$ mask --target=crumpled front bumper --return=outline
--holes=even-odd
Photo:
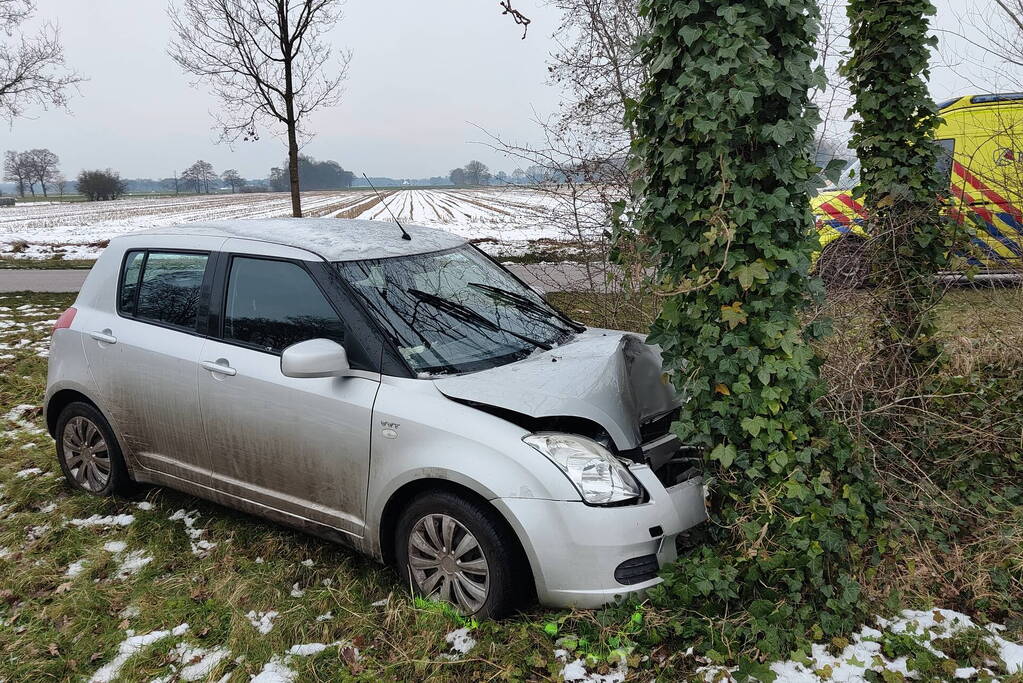
[[[624,561],[655,554],[660,568],[676,560],[675,536],[706,519],[702,478],[697,477],[666,489],[647,465],[631,465],[630,470],[649,495],[649,500],[642,504],[613,507],[589,506],[580,501],[558,501],[516,498],[504,498],[491,501],[512,525],[523,545],[533,572],[539,601],[546,606],[592,608],[614,601],[617,597],[641,592],[661,582],[658,577],[627,585],[615,580],[615,571]]]

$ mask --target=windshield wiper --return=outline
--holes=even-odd
[[[585,331],[586,327],[572,320],[562,313],[551,307],[546,307],[517,292],[487,284],[471,282],[466,285],[491,294],[496,298],[503,299],[510,302],[518,308],[529,310],[542,314],[548,317],[552,316],[564,323],[569,329],[578,333]]]
[[[550,344],[510,330],[498,325],[465,304],[416,289],[408,289],[407,292],[414,297],[459,320],[470,323],[474,323],[479,327],[505,333],[541,349],[549,350],[554,347]]]

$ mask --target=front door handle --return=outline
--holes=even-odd
[[[209,371],[228,376],[233,376],[237,374],[237,370],[229,366],[226,361],[222,362],[212,361],[201,361],[200,366]]]
[[[107,344],[114,344],[117,342],[117,338],[113,336],[110,329],[105,329],[102,331],[92,331],[88,333],[91,338],[97,341]]]

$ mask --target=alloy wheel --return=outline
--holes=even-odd
[[[490,586],[490,574],[486,558],[478,541],[468,529],[453,517],[443,514],[429,514],[418,520],[411,531],[408,542],[408,565],[413,579],[424,594],[432,598],[451,602],[462,612],[467,615],[477,612],[486,601]]]
[[[62,436],[62,441],[65,464],[74,481],[89,491],[96,492],[102,491],[109,481],[111,472],[111,463],[109,450],[102,433],[95,423],[85,417],[75,416],[65,424]]]

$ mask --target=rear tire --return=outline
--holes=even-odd
[[[816,269],[827,290],[845,290],[865,288],[869,281],[869,263],[867,255],[867,240],[857,236],[844,236],[828,244],[822,252],[818,260]]]
[[[129,475],[117,440],[107,420],[94,406],[83,402],[72,402],[63,409],[57,421],[55,433],[57,459],[63,474],[73,488],[98,496],[126,495],[134,491],[134,484]]]
[[[498,618],[510,612],[528,594],[523,585],[528,572],[523,572],[517,559],[517,540],[508,536],[513,533],[492,508],[445,491],[438,491],[424,494],[414,499],[402,513],[397,523],[394,548],[400,580],[410,584],[416,594],[452,603],[463,615],[481,618]]]

